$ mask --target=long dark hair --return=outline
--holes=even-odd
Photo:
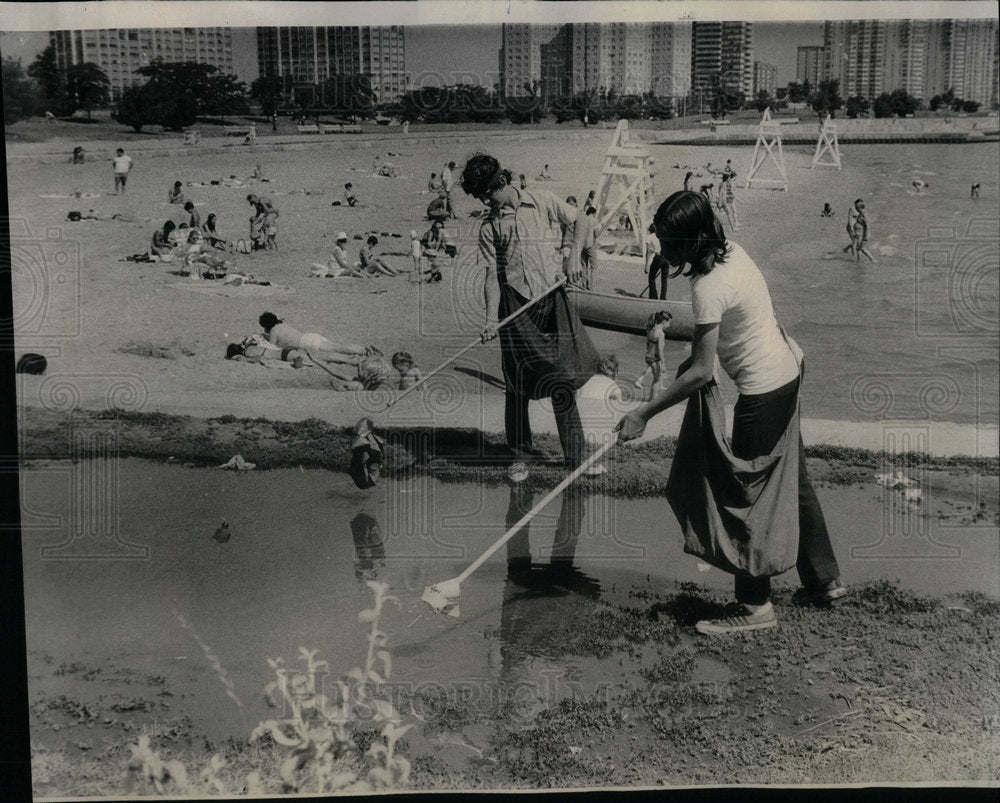
[[[723,228],[713,212],[709,199],[701,193],[690,191],[680,191],[672,194],[660,205],[654,217],[654,225],[661,243],[668,243],[661,254],[675,270],[670,276],[680,275],[686,262],[691,267],[682,274],[686,276],[706,274],[712,270],[716,264],[724,264],[732,248],[727,243]]]

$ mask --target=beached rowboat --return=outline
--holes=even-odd
[[[568,285],[566,289],[569,300],[574,306],[582,322],[587,326],[640,335],[646,335],[646,323],[649,315],[659,310],[668,310],[673,317],[672,323],[665,333],[667,339],[691,341],[694,325],[691,302],[674,300],[655,300],[621,293],[613,294],[595,292]]]

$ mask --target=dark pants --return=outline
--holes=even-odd
[[[653,258],[649,267],[648,280],[649,299],[657,299],[656,288],[656,279],[658,273],[660,278],[660,286],[659,299],[665,299],[667,291],[669,263],[658,255]]]
[[[799,383],[797,379],[785,386],[764,394],[740,395],[734,409],[732,449],[736,457],[748,460],[770,453],[785,430],[795,408]],[[808,588],[825,584],[839,576],[839,568],[833,552],[823,514],[808,476],[804,446],[800,436],[799,443],[799,543],[796,567],[802,584]],[[739,602],[757,605],[766,603],[770,596],[770,577],[753,578],[737,576],[735,580],[735,598]]]
[[[585,442],[582,424],[576,401],[574,385],[567,380],[564,387],[553,388],[551,400],[563,453],[567,463],[573,467],[579,465],[585,457]],[[505,401],[505,428],[507,445],[514,449],[531,448],[532,438],[528,411],[529,397],[507,390]]]

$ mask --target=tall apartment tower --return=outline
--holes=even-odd
[[[549,101],[583,92],[613,92],[618,95],[641,95],[652,91],[660,97],[676,97],[686,95],[690,87],[690,23],[570,23],[562,25],[507,24],[503,26],[500,59],[501,87],[506,97],[522,97],[529,94],[527,84],[539,81],[543,99]]]
[[[523,23],[501,25],[501,46],[499,54],[500,90],[503,97],[526,97],[532,94],[528,85],[542,81],[542,46],[546,46],[548,60],[550,64],[559,63],[566,55],[552,46],[563,26],[550,24],[544,25],[535,25]],[[555,73],[555,68],[551,68],[550,75]]]
[[[771,98],[776,96],[777,82],[777,66],[758,61],[755,61],[753,65],[753,82],[752,97],[756,97],[760,91],[766,91]]]
[[[727,21],[723,22],[697,22],[693,23],[692,66],[692,85],[695,90],[706,90],[711,86],[712,75],[718,74],[726,88],[741,92],[749,98],[753,89],[753,34],[752,23]]]
[[[840,96],[846,98],[858,95],[871,99],[885,91],[885,74],[887,31],[888,23],[884,20],[854,20],[850,21],[826,21],[824,27],[824,74],[827,78],[838,79]]]
[[[685,98],[691,91],[692,28],[693,24],[689,22],[675,22],[673,23],[653,23],[651,34],[652,59],[651,64],[651,89],[656,97],[667,98]]]
[[[319,84],[334,75],[365,75],[369,77],[378,102],[393,101],[407,91],[409,80],[405,70],[405,38],[403,26],[362,26],[257,28],[258,64],[261,76],[272,76],[282,81],[283,88],[296,85],[309,86]]]
[[[997,94],[997,47],[998,21],[994,19],[984,20],[958,19],[948,21],[948,58],[946,70],[946,87],[953,89],[957,97],[978,102],[986,107],[991,107]]]
[[[50,31],[50,43],[54,48],[57,67],[63,71],[73,65],[89,62],[97,64],[109,78],[112,101],[117,102],[126,88],[144,83],[146,78],[138,74],[138,69],[158,60],[168,63],[190,61],[209,64],[226,73],[233,73],[232,37],[230,28],[198,28],[189,27],[157,29],[103,29]]]
[[[824,76],[824,48],[820,46],[799,46],[797,50],[796,81],[801,84],[808,82],[811,87],[816,87]]]

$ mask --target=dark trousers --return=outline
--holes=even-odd
[[[784,386],[764,394],[740,395],[734,409],[732,449],[735,456],[744,459],[751,459],[770,453],[785,430],[797,403],[799,378]],[[834,554],[823,514],[808,476],[804,446],[800,436],[799,443],[799,542],[796,568],[803,586],[810,587],[826,584],[839,576],[839,568]],[[766,603],[770,596],[770,577],[753,578],[737,576],[735,580],[735,598],[739,602],[757,605]]]
[[[572,383],[567,381],[564,386],[554,387],[551,399],[561,445],[567,464],[574,467],[582,463],[585,456],[585,442],[582,424]],[[528,411],[529,397],[517,394],[507,389],[505,401],[505,428],[507,445],[513,449],[531,448],[532,438]]]
[[[668,275],[669,263],[657,255],[653,259],[649,267],[648,280],[648,297],[651,299],[657,299],[656,286],[656,280],[658,273],[660,278],[660,285],[659,300],[666,299],[668,280]]]

